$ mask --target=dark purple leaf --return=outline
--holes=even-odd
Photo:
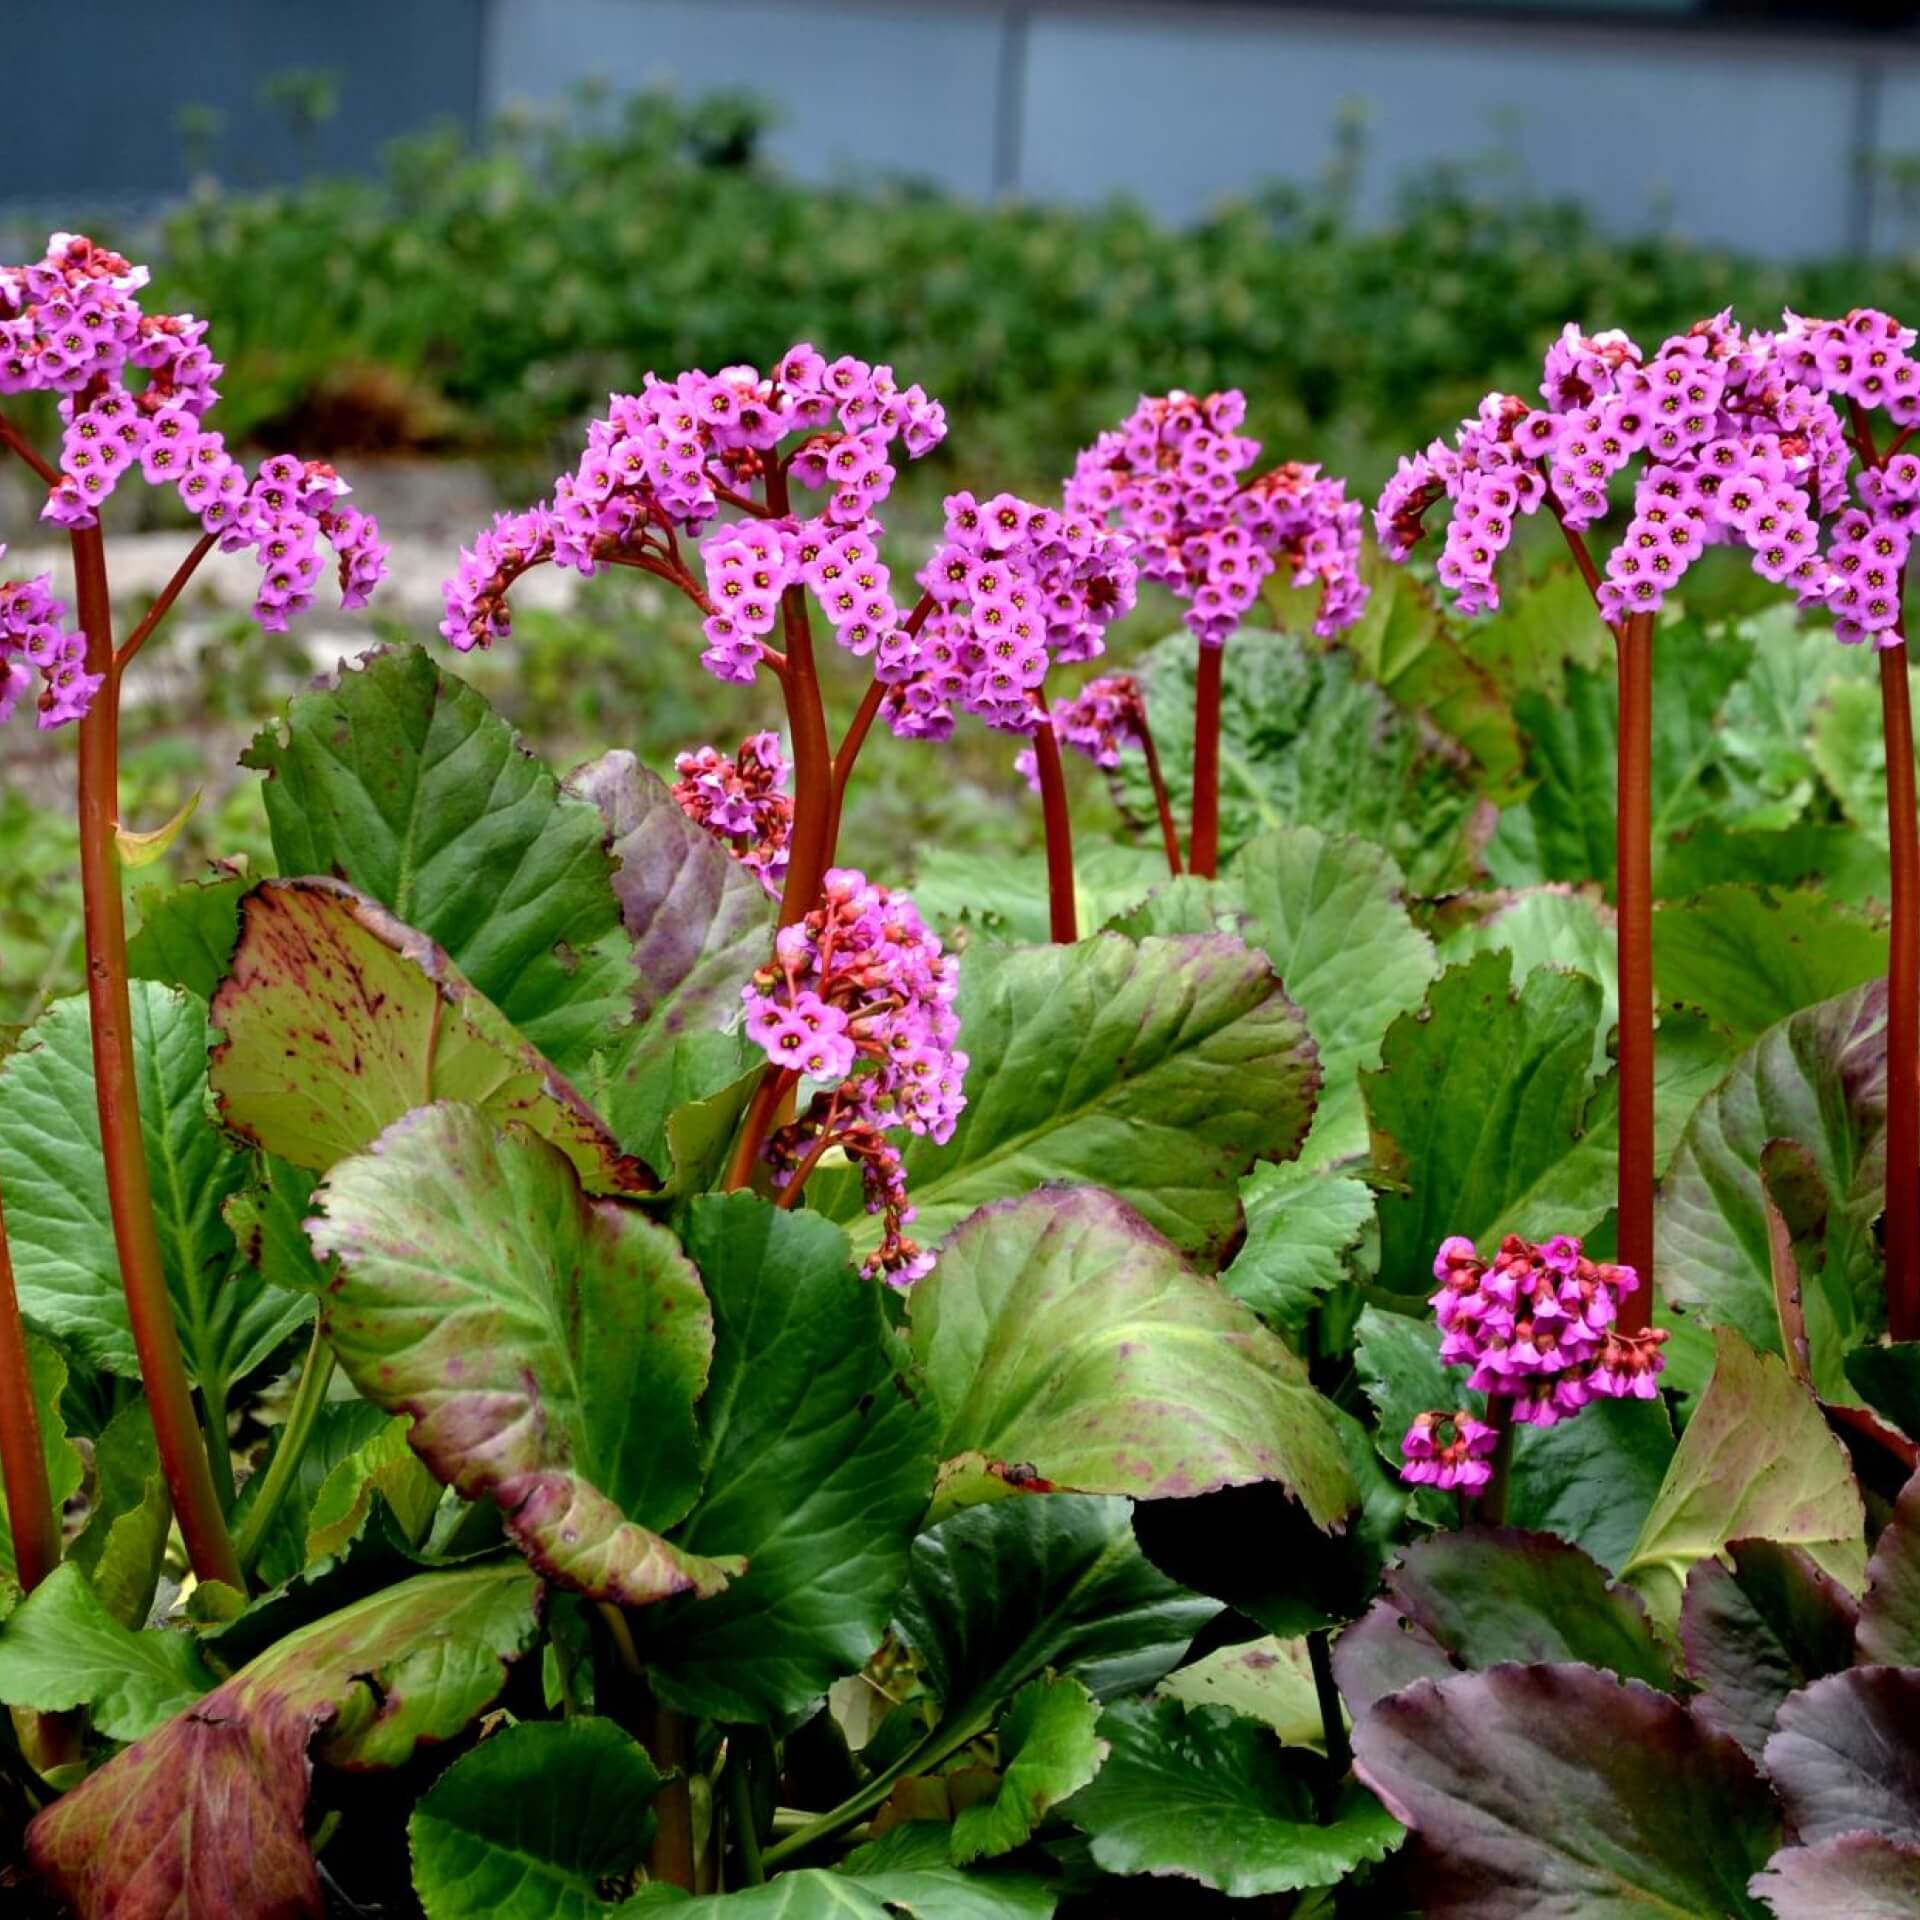
[[[1891,1521],[1881,1534],[1867,1568],[1867,1588],[1860,1609],[1857,1639],[1859,1659],[1883,1665],[1920,1666],[1920,1473],[1905,1485],[1896,1503]]]
[[[1853,1830],[1865,1830],[1920,1844],[1920,1670],[1863,1666],[1822,1679],[1783,1702],[1764,1759],[1798,1837],[1808,1844]]]
[[[1920,1910],[1920,1848],[1872,1833],[1854,1832],[1836,1836],[1812,1846],[1790,1848],[1776,1854],[1766,1870],[1751,1882],[1751,1891],[1765,1899],[1779,1920],[1911,1920]]]

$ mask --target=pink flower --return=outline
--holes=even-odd
[[[1492,1478],[1492,1459],[1498,1443],[1497,1430],[1467,1413],[1432,1409],[1416,1415],[1403,1440],[1401,1478],[1405,1483],[1432,1485],[1443,1490],[1456,1489],[1468,1495],[1480,1493]]]

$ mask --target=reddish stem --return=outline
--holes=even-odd
[[[796,808],[789,845],[789,863],[778,918],[781,927],[797,922],[815,909],[830,856],[830,839],[834,823],[833,760],[813,648],[805,589],[794,585],[781,595],[787,666],[782,684],[793,745]],[[769,509],[777,516],[788,512],[787,479],[778,463],[769,466],[766,482]]]
[[[1153,791],[1170,874],[1177,877],[1183,871],[1177,828],[1155,741],[1143,707],[1140,715],[1139,734]]]
[[[1920,816],[1916,812],[1914,744],[1907,645],[1903,636],[1898,645],[1882,650],[1879,658],[1887,780],[1891,908],[1887,1033],[1888,1057],[1884,1242],[1889,1330],[1895,1341],[1920,1340]]]
[[[1650,1324],[1653,1304],[1654,1094],[1653,1062],[1655,997],[1652,964],[1651,799],[1651,700],[1652,614],[1631,614],[1618,632],[1618,730],[1617,869],[1620,1105],[1617,1203],[1619,1259],[1636,1271],[1642,1285],[1619,1306],[1621,1332],[1635,1333]]]
[[[855,764],[888,692],[887,685],[875,678],[870,684],[833,760],[832,777],[832,803],[827,845],[827,861],[830,865],[836,856],[846,790]]]
[[[1219,749],[1221,718],[1223,645],[1202,644],[1199,648],[1195,711],[1190,868],[1196,875],[1212,879],[1217,873],[1219,833]]]
[[[1034,735],[1034,749],[1042,799],[1047,853],[1051,939],[1058,944],[1073,944],[1078,937],[1070,819],[1061,756],[1055,732],[1042,704],[1043,720]]]
[[[79,619],[86,638],[85,670],[104,679],[78,729],[78,810],[94,1076],[111,1215],[129,1315],[160,1456],[192,1565],[198,1577],[247,1590],[215,1489],[194,1407],[165,1280],[139,1114],[117,839],[119,669],[114,658],[110,602],[101,529],[97,526],[71,532]]]
[[[0,444],[9,448],[51,489],[59,485],[62,478],[60,472],[43,458],[38,451],[4,416],[0,416]]]
[[[15,1557],[17,1582],[29,1594],[58,1565],[61,1555],[61,1533],[53,1505],[42,1440],[32,1390],[25,1331],[20,1312],[3,1216],[0,1210],[0,1476],[3,1480]]]
[[[791,1070],[778,1067],[769,1062],[753,1095],[743,1121],[722,1189],[729,1193],[745,1189],[751,1183],[761,1152],[781,1104],[797,1083],[798,1076]]]
[[[208,533],[197,542],[118,651],[116,658],[116,670],[123,672],[164,618],[217,541],[217,535]]]

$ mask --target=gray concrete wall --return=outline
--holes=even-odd
[[[1084,202],[1123,192],[1179,219],[1271,179],[1310,180],[1329,162],[1337,116],[1356,103],[1368,121],[1361,207],[1376,216],[1405,176],[1501,150],[1518,185],[1577,198],[1624,231],[1660,222],[1693,239],[1787,256],[1916,242],[1891,191],[1872,188],[1856,161],[1863,147],[1920,154],[1920,38],[1813,31],[1790,35],[1679,21],[1690,0],[1662,0],[1602,23],[1389,14],[1364,5],[1301,7],[1109,0],[331,0],[322,8],[266,0],[0,0],[8,19],[0,139],[0,201],[46,200],[79,213],[91,197],[167,194],[183,181],[173,114],[183,101],[206,100],[228,115],[218,171],[232,182],[371,163],[384,138],[448,114],[473,124],[515,103],[558,103],[589,79],[618,91],[668,82],[690,92],[723,86],[771,95],[781,116],[771,151],[803,178],[910,172],[978,197],[1008,191]],[[342,111],[306,152],[255,97],[263,74],[301,64],[343,68]]]

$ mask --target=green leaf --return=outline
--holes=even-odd
[[[68,1436],[60,1399],[68,1385],[69,1371],[65,1356],[50,1342],[30,1333],[26,1337],[26,1357],[31,1404],[49,1487],[52,1512],[56,1517],[82,1484],[85,1468],[81,1455]],[[17,1583],[18,1572],[13,1529],[4,1489],[0,1486],[0,1581]]]
[[[88,1521],[69,1551],[69,1558],[83,1570],[105,1609],[123,1625],[136,1629],[148,1619],[162,1568],[172,1516],[171,1500],[145,1401],[133,1401],[113,1415],[94,1443],[95,1482]]]
[[[121,1287],[102,1158],[87,1003],[78,997],[57,1002],[34,1024],[20,1049],[0,1063],[0,1179],[23,1313],[30,1323],[69,1344],[79,1356],[106,1371],[137,1378],[139,1365]],[[220,1208],[245,1176],[246,1164],[207,1113],[207,1008],[194,995],[150,982],[134,982],[131,991],[133,1053],[142,1127],[166,1281],[191,1375],[223,1387],[257,1366],[311,1313],[310,1303],[275,1292],[235,1268],[235,1245]]]
[[[779,1210],[749,1193],[696,1199],[688,1222],[688,1250],[705,1281],[714,1316],[715,1350],[711,1382],[698,1411],[704,1484],[698,1503],[673,1537],[684,1553],[744,1552],[750,1570],[716,1598],[660,1608],[635,1625],[659,1695],[682,1711],[753,1725],[777,1719],[822,1694],[834,1679],[859,1670],[878,1645],[906,1576],[910,1544],[931,1490],[938,1421],[909,1373],[908,1355],[888,1326],[881,1293],[852,1272],[845,1234],[811,1213]]]
[[[918,850],[912,896],[928,923],[948,930],[966,926],[1001,942],[1038,945],[1050,939],[1048,870],[1045,852],[1012,853],[999,849],[986,853],[933,845]],[[1082,930],[1098,929],[1140,907],[1169,879],[1165,854],[1155,846],[1096,841],[1074,848],[1074,882],[1078,924]],[[1181,927],[1179,931],[1212,931],[1211,924],[1204,928]]]
[[[1340,1636],[1334,1655],[1341,1693],[1357,1717],[1409,1682],[1410,1641],[1423,1662],[1418,1671],[1483,1670],[1505,1662],[1580,1662],[1671,1691],[1673,1666],[1658,1641],[1638,1595],[1609,1581],[1605,1569],[1583,1552],[1553,1536],[1505,1527],[1472,1526],[1437,1533],[1411,1546],[1386,1574],[1382,1596],[1363,1620]]]
[[[1911,1438],[1920,1433],[1920,1340],[1868,1345],[1850,1350],[1845,1357],[1845,1373],[1849,1383],[1869,1406]]]
[[[1779,1842],[1779,1822],[1765,1787],[1735,1743],[1709,1731],[1667,1694],[1583,1665],[1534,1665],[1424,1680],[1378,1703],[1355,1727],[1356,1771],[1422,1842],[1418,1877],[1421,1911],[1432,1920],[1535,1920],[1546,1913],[1592,1920],[1768,1920],[1763,1907],[1746,1893],[1747,1881]]]
[[[643,1750],[610,1719],[580,1718],[562,1722],[521,1724],[504,1729],[453,1764],[421,1799],[409,1822],[414,1887],[429,1920],[471,1920],[483,1914],[498,1920],[601,1920],[613,1910],[597,1888],[630,1872],[643,1857],[653,1824],[643,1809],[664,1783]]]
[[[335,1464],[317,1490],[307,1516],[304,1562],[308,1564],[345,1551],[365,1525],[377,1501],[385,1503],[404,1538],[417,1544],[426,1534],[440,1503],[440,1485],[410,1449],[410,1422],[396,1417],[351,1455]]]
[[[154,886],[138,889],[134,895],[140,923],[127,945],[131,977],[183,987],[209,1001],[227,971],[238,934],[239,902],[249,882],[236,876],[163,888]]]
[[[213,1020],[225,1035],[212,1055],[211,1078],[224,1121],[243,1137],[299,1167],[318,1172],[367,1147],[394,1120],[436,1100],[469,1101],[497,1121],[520,1120],[568,1155],[591,1192],[635,1192],[658,1184],[644,1163],[621,1150],[576,1091],[455,968],[445,952],[367,898],[335,881],[311,879],[263,882],[242,902],[242,928],[231,971],[214,999]]]
[[[1298,826],[1262,836],[1240,849],[1222,893],[1249,917],[1244,937],[1267,953],[1289,996],[1303,1013],[1321,1061],[1322,1087],[1313,1130],[1302,1155],[1311,1165],[1361,1155],[1368,1144],[1358,1074],[1379,1064],[1381,1040],[1396,1017],[1417,1007],[1436,969],[1432,944],[1411,922],[1402,903],[1402,875],[1390,856],[1369,842]]]
[[[88,1705],[94,1729],[111,1740],[139,1740],[216,1686],[216,1677],[206,1666],[191,1635],[178,1629],[133,1630],[110,1614],[78,1565],[68,1562],[57,1568],[0,1623],[0,1698],[15,1707],[57,1713]]]
[[[1405,1837],[1399,1825],[1363,1787],[1344,1787],[1327,1825],[1315,1819],[1312,1766],[1283,1751],[1266,1727],[1217,1707],[1186,1708],[1176,1701],[1116,1705],[1100,1716],[1100,1732],[1112,1750],[1096,1778],[1064,1807],[1065,1816],[1090,1836],[1093,1860],[1109,1872],[1178,1877],[1242,1899],[1337,1883],[1358,1866],[1386,1858]]]
[[[1609,1035],[1618,1018],[1617,938],[1612,911],[1591,891],[1554,884],[1496,897],[1485,916],[1456,927],[1438,943],[1437,951],[1442,964],[1452,966],[1483,952],[1504,951],[1512,955],[1514,977],[1524,980],[1536,967],[1549,966],[1577,972],[1602,985],[1602,1006],[1594,1037],[1593,1071],[1599,1075],[1607,1065]]]
[[[1779,1920],[1909,1920],[1920,1908],[1920,1845],[1890,1839],[1878,1833],[1852,1830],[1814,1845],[1788,1848],[1774,1855],[1763,1874],[1757,1875],[1750,1886]]]
[[[1454,627],[1462,648],[1510,693],[1537,692],[1556,705],[1565,701],[1569,665],[1591,674],[1598,673],[1608,661],[1612,645],[1585,583],[1570,566],[1560,565],[1529,584],[1525,592],[1507,595],[1499,612],[1483,619],[1459,621]]]
[[[1851,1592],[1858,1592],[1865,1573],[1864,1510],[1844,1447],[1832,1434],[1816,1402],[1794,1381],[1781,1360],[1756,1351],[1725,1328],[1717,1330],[1715,1374],[1686,1428],[1623,1576],[1642,1592],[1656,1618],[1671,1627],[1679,1617],[1683,1585],[1692,1566],[1736,1539],[1759,1538],[1802,1548],[1819,1567]]]
[[[671,1889],[652,1889],[617,1909],[613,1920],[642,1920],[642,1915],[667,1914],[674,1920],[903,1920],[1043,1920],[1051,1920],[1057,1897],[1045,1881],[1028,1874],[965,1872],[950,1867],[863,1872],[812,1870],[783,1873],[764,1886],[690,1900],[674,1897]]]
[[[1742,885],[1717,886],[1687,902],[1659,907],[1653,923],[1656,980],[1663,997],[1695,1006],[1745,1044],[1794,1012],[1857,987],[1888,971],[1888,936],[1883,926],[1811,892],[1779,894]]]
[[[180,1914],[219,1914],[242,1888],[252,1913],[320,1913],[322,1891],[302,1827],[310,1782],[309,1746],[327,1763],[359,1771],[402,1765],[420,1746],[454,1737],[500,1692],[509,1662],[535,1638],[537,1583],[529,1569],[508,1560],[421,1575],[290,1634],[190,1709],[102,1767],[37,1818],[27,1834],[31,1862],[82,1920],[114,1920],[131,1884],[167,1888]]]
[[[340,1163],[319,1191],[313,1246],[341,1263],[323,1321],[330,1342],[357,1389],[388,1412],[412,1416],[411,1445],[436,1476],[468,1499],[494,1498],[514,1539],[547,1577],[591,1597],[641,1607],[678,1592],[717,1593],[739,1565],[669,1548],[658,1532],[688,1513],[700,1484],[700,1447],[692,1406],[708,1380],[714,1325],[698,1276],[670,1234],[622,1201],[585,1194],[566,1156],[518,1125],[501,1132],[476,1108],[445,1102],[410,1115],[380,1137],[371,1153]]]
[[[1224,651],[1220,763],[1221,853],[1226,862],[1246,840],[1280,827],[1306,826],[1368,838],[1387,848],[1417,894],[1437,894],[1469,880],[1479,837],[1479,798],[1467,756],[1432,723],[1401,711],[1386,692],[1367,681],[1350,654],[1338,648],[1314,649],[1290,636],[1243,628]],[[1153,648],[1142,674],[1163,769],[1177,819],[1190,818],[1196,644],[1182,631]],[[1127,755],[1115,775],[1123,801],[1134,818],[1152,819],[1155,801],[1140,756]]]
[[[1286,1746],[1323,1748],[1324,1730],[1305,1636],[1270,1637],[1220,1649],[1168,1675],[1156,1692],[1194,1706],[1217,1706],[1266,1724]]]
[[[1803,817],[1817,789],[1818,779],[1809,740],[1816,700],[1838,663],[1830,628],[1801,620],[1794,609],[1780,605],[1742,623],[1754,649],[1751,667],[1730,692],[1719,714],[1719,762],[1729,792],[1721,813],[1730,825],[1765,830],[1789,827]]]
[[[1612,1202],[1612,1170],[1579,1151],[1592,1100],[1590,1072],[1601,989],[1582,976],[1541,968],[1527,975],[1517,995],[1509,991],[1511,959],[1491,951],[1449,970],[1433,983],[1422,1011],[1400,1017],[1386,1035],[1380,1070],[1361,1075],[1373,1132],[1375,1162],[1395,1189],[1380,1195],[1381,1285],[1401,1294],[1430,1291],[1433,1251],[1449,1233],[1495,1245],[1504,1234],[1584,1233],[1597,1223]]]
[[[1920,1477],[1919,1473],[1908,1481],[1897,1499],[1890,1522],[1880,1534],[1867,1567],[1867,1589],[1860,1608],[1857,1631],[1858,1656],[1861,1661],[1894,1666],[1920,1666]]]
[[[353,1399],[322,1405],[279,1508],[260,1545],[254,1569],[262,1586],[276,1587],[295,1578],[308,1564],[307,1534],[314,1501],[337,1468],[352,1461],[394,1423],[388,1413],[370,1401]],[[248,1519],[286,1430],[278,1429],[266,1458],[241,1490],[231,1519],[236,1532]]]
[[[981,1205],[1053,1182],[1112,1188],[1185,1254],[1207,1264],[1218,1257],[1238,1225],[1236,1181],[1256,1160],[1291,1158],[1306,1135],[1318,1077],[1312,1042],[1263,955],[1226,935],[1131,941],[1104,933],[1070,947],[971,950],[964,960],[957,1008],[969,1061],[967,1108],[947,1146],[916,1138],[904,1156],[922,1241],[932,1243]],[[873,1246],[880,1225],[867,1213],[857,1177],[815,1181],[809,1199],[849,1224],[856,1252]]]
[[[993,1799],[962,1808],[955,1820],[951,1838],[952,1860],[958,1865],[1011,1852],[1026,1843],[1050,1809],[1094,1779],[1107,1750],[1095,1729],[1101,1713],[1090,1692],[1075,1679],[1056,1678],[1031,1681],[1014,1696],[997,1730],[1001,1777]]]
[[[1299,1332],[1321,1296],[1349,1277],[1350,1259],[1375,1216],[1372,1191],[1360,1180],[1312,1171],[1292,1163],[1260,1163],[1241,1182],[1241,1202],[1247,1230],[1243,1244],[1220,1280],[1226,1291],[1253,1309],[1271,1326],[1291,1337]]]
[[[1163,1499],[1265,1480],[1278,1481],[1323,1529],[1340,1522],[1357,1497],[1326,1405],[1291,1351],[1213,1281],[1199,1276],[1134,1212],[1109,1193],[1085,1188],[1049,1189],[983,1208],[948,1237],[935,1269],[910,1296],[911,1341],[942,1415],[941,1458],[970,1454],[1034,1464],[1042,1478],[1076,1491]]]
[[[1813,1680],[1852,1664],[1857,1610],[1854,1598],[1797,1549],[1762,1540],[1742,1540],[1729,1543],[1726,1562],[1712,1557],[1695,1564],[1686,1581],[1679,1630],[1689,1675],[1701,1689],[1692,1709],[1706,1724],[1734,1738],[1758,1762],[1784,1699]]]
[[[1881,1261],[1872,1228],[1882,1205],[1886,1073],[1885,986],[1881,980],[1801,1011],[1766,1031],[1737,1061],[1720,1088],[1701,1103],[1689,1125],[1656,1201],[1656,1267],[1665,1298],[1714,1324],[1736,1327],[1751,1346],[1782,1353],[1760,1163],[1770,1140],[1792,1141],[1815,1172],[1825,1205],[1824,1259],[1802,1272],[1816,1384],[1827,1397],[1847,1398],[1841,1356],[1880,1309]]]
[[[631,952],[632,1024],[612,1042],[599,1069],[605,1079],[604,1107],[618,1134],[652,1158],[665,1146],[666,1115],[675,1107],[710,1097],[740,1077],[747,1063],[740,1035],[721,1031],[736,1025],[745,983],[770,958],[774,908],[756,878],[680,810],[666,785],[624,751],[615,751],[576,771],[567,783],[569,793],[594,805],[619,866],[612,885]]]
[[[240,763],[266,774],[263,796],[281,872],[334,877],[370,896],[446,951],[463,977],[536,1047],[569,1072],[580,1068],[628,1014],[633,979],[627,942],[620,929],[603,824],[594,807],[563,795],[554,777],[474,691],[417,646],[373,652],[291,703],[284,722],[259,734]]]
[[[1888,845],[1886,758],[1881,697],[1873,676],[1854,666],[1852,676],[1838,673],[1826,683],[1814,717],[1811,750],[1813,760],[1850,823],[1883,855]]]
[[[1015,1497],[961,1510],[920,1536],[913,1546],[911,1581],[899,1607],[899,1627],[920,1656],[929,1687],[942,1706],[938,1726],[920,1751],[952,1752],[990,1727],[1001,1702],[1046,1671],[1080,1679],[1097,1698],[1108,1699],[1153,1685],[1177,1664],[1194,1636],[1221,1611],[1218,1602],[1189,1593],[1143,1559],[1131,1533],[1129,1502],[1098,1496],[1052,1494]]]
[[[271,1286],[298,1292],[322,1293],[331,1282],[331,1269],[314,1257],[305,1229],[318,1179],[313,1171],[264,1154],[257,1180],[231,1195],[223,1206],[223,1214],[235,1238],[241,1259]]]

